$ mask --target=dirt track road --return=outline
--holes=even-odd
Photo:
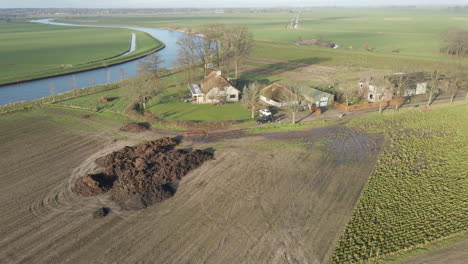
[[[468,251],[466,250],[468,247],[468,235],[465,235],[464,240],[458,241],[442,247],[407,258],[394,263],[397,264],[437,264],[441,263],[460,264],[464,264],[468,263]]]

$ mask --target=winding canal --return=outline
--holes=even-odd
[[[52,77],[3,86],[0,87],[0,105],[27,100],[32,100],[37,99],[51,95],[49,87],[53,86],[55,89],[55,93],[62,93],[71,90],[75,83],[77,88],[91,87],[91,83],[99,85],[115,82],[121,80],[122,72],[126,73],[124,79],[127,79],[136,76],[138,63],[142,58],[111,66],[59,76]],[[43,19],[31,21],[37,23],[65,26],[90,27],[117,28],[122,28],[141,31],[147,33],[153,37],[165,43],[166,47],[157,52],[164,61],[164,66],[168,69],[173,68],[176,60],[178,52],[176,42],[184,33],[176,31],[162,29],[138,27],[112,26],[81,25],[75,24],[69,24],[56,22],[51,19]],[[132,42],[135,40],[132,36]]]

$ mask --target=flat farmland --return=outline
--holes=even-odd
[[[88,28],[46,25],[24,21],[11,23],[0,23],[0,83],[4,83],[35,78],[101,66],[103,62],[110,58],[121,55],[129,50],[132,30],[107,28]],[[136,31],[137,37],[137,50],[121,58],[128,59],[159,47],[161,43],[144,33]],[[107,61],[108,64],[115,63],[115,59]]]
[[[71,192],[71,184],[89,169],[96,158],[119,148],[173,133],[153,131],[137,134],[119,132],[118,127],[125,121],[94,114],[88,119],[78,118],[84,112],[54,107],[2,116],[0,122],[2,160],[0,180],[1,215],[0,242],[0,262],[31,263],[280,263],[323,263],[329,259],[374,166],[382,145],[382,138],[378,135],[367,135],[339,126],[297,132],[256,135],[214,134],[202,140],[183,139],[180,148],[214,149],[215,158],[189,174],[180,182],[175,196],[159,204],[137,211],[123,211],[104,195],[94,198],[81,197]],[[103,206],[111,207],[112,212],[104,218],[94,218],[93,213]]]
[[[316,10],[299,13],[299,27],[295,30],[288,28],[289,21],[297,14],[288,12],[274,13],[226,13],[222,14],[208,13],[178,13],[151,15],[132,15],[88,16],[78,17],[74,20],[63,20],[87,24],[83,20],[91,20],[93,24],[114,25],[135,25],[148,27],[182,29],[192,28],[199,29],[205,24],[220,23],[228,25],[246,25],[252,33],[255,40],[279,42],[292,44],[301,39],[322,39],[336,43],[341,47],[351,47],[355,50],[363,50],[366,43],[371,48],[375,48],[376,53],[384,53],[391,54],[395,50],[407,57],[409,56],[422,59],[433,58],[440,58],[439,51],[441,44],[440,33],[446,28],[451,27],[468,28],[468,19],[459,19],[467,17],[466,13],[441,9],[403,9],[399,8],[387,9],[371,9],[317,8]],[[289,48],[294,50],[294,45]],[[324,51],[328,48],[320,48]],[[397,59],[402,56],[396,56]]]

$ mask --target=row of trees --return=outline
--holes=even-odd
[[[441,33],[442,40],[444,43],[442,50],[444,52],[448,55],[453,55],[459,57],[466,57],[468,54],[468,30],[464,30],[459,28],[452,27],[448,28]]]
[[[198,62],[202,63],[205,77],[210,65],[214,65],[224,71],[228,71],[232,68],[234,70],[236,80],[239,76],[239,67],[243,59],[249,55],[252,50],[252,37],[247,28],[243,26],[227,27],[221,24],[211,24],[203,27],[199,32],[199,34],[195,34],[190,30],[180,38],[177,42],[179,49],[177,65],[185,68],[185,81],[189,84],[193,81],[194,73]]]
[[[239,67],[243,58],[249,55],[252,49],[252,37],[245,26],[227,27],[221,24],[214,24],[204,26],[199,34],[194,34],[191,30],[178,39],[177,44],[179,49],[177,62],[175,66],[183,67],[185,74],[185,80],[187,84],[192,83],[196,75],[195,72],[200,63],[203,65],[204,75],[206,76],[210,65],[214,65],[226,71],[232,67],[235,72],[235,77],[237,80],[239,73]],[[144,112],[148,101],[162,92],[164,87],[161,84],[161,72],[165,70],[164,66],[164,60],[156,53],[146,57],[138,63],[137,76],[128,80],[125,86],[121,91],[121,96],[131,101],[127,110],[136,110],[139,112]],[[126,80],[126,75],[125,70],[121,67],[119,74],[121,80]],[[56,87],[50,84],[49,91],[51,94],[55,94]],[[73,80],[70,85],[72,90],[77,89],[76,81]],[[92,84],[96,84],[93,80]]]
[[[379,112],[382,113],[382,105],[386,98],[390,98],[395,99],[395,110],[398,110],[402,101],[411,96],[406,93],[407,90],[415,88],[416,83],[426,83],[426,93],[428,97],[426,105],[429,107],[435,98],[442,93],[446,92],[450,94],[450,101],[453,102],[457,93],[460,88],[468,86],[468,80],[465,66],[458,61],[450,68],[444,71],[442,66],[433,68],[421,73],[424,75],[423,79],[415,79],[420,77],[415,77],[414,71],[410,69],[399,69],[399,73],[386,77],[382,76],[374,77],[366,82],[375,87],[375,94],[378,94]],[[357,97],[359,92],[358,79],[352,79],[340,83],[340,91],[347,107],[351,100]]]

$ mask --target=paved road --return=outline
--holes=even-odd
[[[377,112],[378,108],[365,109],[351,112],[348,112],[335,107],[329,107],[326,111],[319,115],[305,111],[296,113],[296,118],[297,122],[301,122],[310,121],[321,119],[339,119],[340,114],[344,114],[349,117],[354,116],[359,116],[368,113],[373,112]],[[274,115],[280,118],[280,122],[283,123],[291,122],[292,120],[291,114],[286,110],[281,110]],[[422,107],[426,107],[427,100],[422,99],[422,100],[415,101],[408,103],[404,103],[400,108],[408,108],[417,106]],[[436,98],[431,105],[436,105],[442,103],[446,103],[450,102],[450,96],[443,95]],[[468,91],[464,90],[460,91],[454,101],[457,102],[465,101]],[[386,111],[393,111],[394,107],[388,107],[383,110]]]

